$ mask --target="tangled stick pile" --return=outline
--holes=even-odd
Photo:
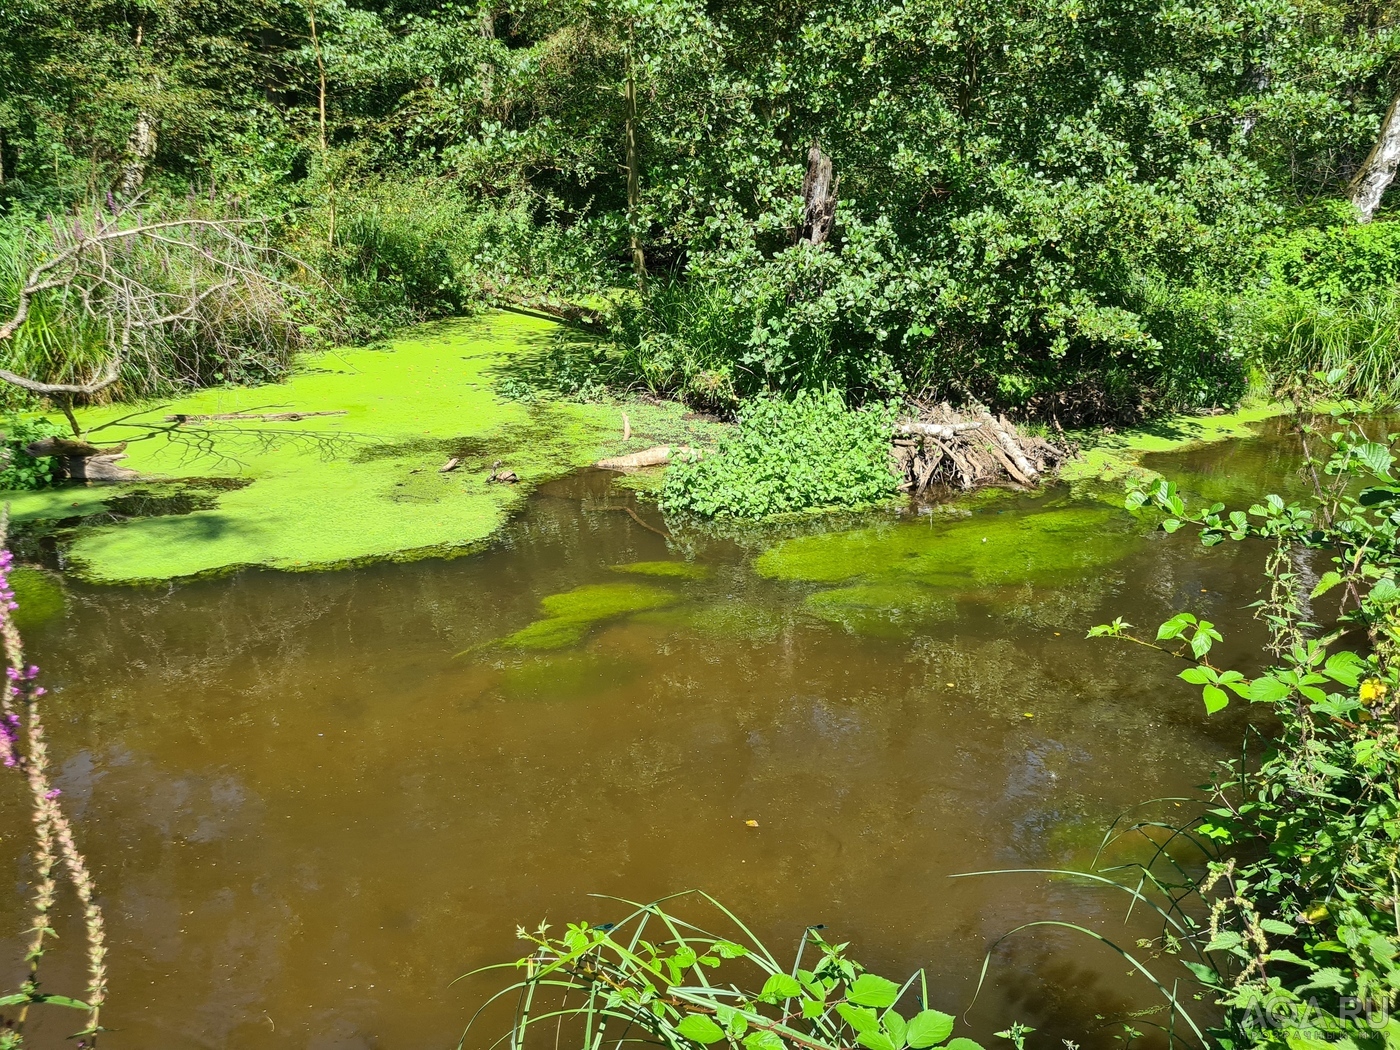
[[[1003,416],[995,417],[985,409],[961,413],[944,404],[923,409],[916,418],[897,421],[892,453],[896,472],[902,476],[901,491],[919,494],[935,484],[966,490],[983,485],[1007,482],[1032,486],[1075,452],[1072,445],[1022,433]]]

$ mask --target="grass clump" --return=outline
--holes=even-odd
[[[806,510],[872,505],[894,495],[898,481],[890,466],[891,408],[878,404],[851,411],[837,392],[803,393],[789,400],[764,395],[747,404],[735,433],[723,437],[715,454],[676,464],[668,472],[659,501],[665,511],[754,520]]]

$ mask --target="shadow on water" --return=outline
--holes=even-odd
[[[520,953],[515,926],[617,917],[596,891],[642,900],[701,886],[743,915],[776,950],[820,922],[870,968],[894,976],[928,966],[933,1004],[956,1013],[968,1006],[987,947],[1017,924],[1054,916],[1131,941],[1156,931],[1123,921],[1123,899],[1038,875],[949,880],[961,870],[1087,864],[1104,826],[1149,797],[1187,795],[1239,747],[1243,711],[1208,719],[1168,664],[1083,635],[1114,615],[1151,625],[1184,608],[1208,616],[1226,631],[1221,660],[1242,667],[1261,636],[1249,613],[1260,558],[1247,546],[1204,551],[1187,535],[1147,534],[1111,508],[1070,506],[1062,493],[980,499],[968,517],[868,516],[854,532],[818,524],[773,550],[741,533],[659,535],[660,516],[593,470],[541,488],[492,550],[477,557],[313,575],[256,572],[151,591],[71,586],[28,641],[54,690],[50,718],[62,786],[98,872],[112,936],[108,1047],[449,1047],[496,979],[455,977]],[[1109,951],[1059,930],[1022,933],[1000,947],[965,1033],[995,1046],[994,1032],[1019,1019],[1045,1039],[1108,1047],[1132,1013],[1157,1006],[1145,982]],[[23,799],[13,778],[1,797],[14,886],[25,879]],[[64,926],[47,975],[52,991],[76,979],[78,931]],[[0,903],[0,928],[24,928],[23,902],[11,894]],[[61,1045],[64,1019],[45,1018],[33,1045]],[[16,982],[23,949],[11,936],[3,956]]]

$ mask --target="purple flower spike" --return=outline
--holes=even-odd
[[[44,797],[49,800],[55,799],[61,795],[61,790],[56,788],[46,793]]]

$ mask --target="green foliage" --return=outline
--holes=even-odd
[[[1161,626],[1154,643],[1133,637],[1121,619],[1090,634],[1122,637],[1172,653],[1192,664],[1179,677],[1201,688],[1207,712],[1220,711],[1235,697],[1270,706],[1281,729],[1256,760],[1234,762],[1213,786],[1214,804],[1194,829],[1180,829],[1213,856],[1207,874],[1172,886],[1154,884],[1176,902],[1196,891],[1210,903],[1206,922],[1177,923],[1176,951],[1189,946],[1197,958],[1184,963],[1225,1009],[1215,1040],[1221,1047],[1308,1047],[1387,1048],[1395,1045],[1400,1022],[1390,1017],[1400,999],[1400,915],[1396,889],[1400,871],[1400,559],[1400,480],[1396,477],[1395,435],[1370,432],[1341,406],[1325,431],[1299,423],[1310,448],[1327,447],[1327,457],[1305,466],[1317,479],[1315,497],[1308,506],[1272,495],[1243,511],[1226,512],[1220,503],[1191,513],[1172,485],[1164,482],[1129,495],[1129,510],[1151,507],[1163,513],[1166,531],[1194,525],[1207,547],[1225,541],[1264,540],[1273,547],[1266,566],[1267,591],[1256,612],[1269,628],[1272,665],[1252,677],[1211,663],[1212,647],[1222,639],[1212,624],[1182,612]],[[1315,581],[1299,570],[1317,555],[1332,566]],[[1327,594],[1340,594],[1339,609],[1327,616],[1318,605]],[[1360,652],[1338,646],[1344,637],[1365,643]]]
[[[31,418],[7,413],[0,421],[0,426],[3,430],[3,466],[0,470],[0,490],[6,491],[39,489],[49,486],[54,480],[54,457],[32,457],[25,449],[30,443],[45,437],[65,436],[69,430],[44,418]]]
[[[838,393],[814,394],[803,392],[789,400],[763,396],[746,403],[735,433],[722,437],[716,452],[674,464],[668,471],[659,502],[665,511],[711,517],[757,519],[818,508],[866,506],[893,496],[898,480],[890,467],[891,408],[875,405],[850,411]]]
[[[638,1033],[667,1050],[694,1050],[698,1045],[750,1050],[846,1050],[857,1045],[868,1050],[982,1050],[978,1043],[964,1037],[949,1040],[957,1023],[953,1015],[929,1008],[925,973],[920,969],[901,984],[869,972],[845,955],[846,944],[827,943],[817,926],[805,929],[792,965],[783,967],[739,919],[703,892],[693,892],[642,905],[617,901],[632,910],[617,922],[569,924],[563,936],[551,937],[545,924],[532,933],[517,931],[534,949],[513,966],[526,972],[525,978],[494,996],[518,993],[520,1004],[510,1034],[510,1045],[597,1046],[616,1033]],[[682,917],[680,906],[709,904],[715,912],[702,927]],[[733,929],[729,936],[716,935],[707,928],[715,919]]]
[[[557,377],[572,390],[639,384],[727,411],[753,393],[837,388],[856,402],[923,393],[1081,421],[1232,402],[1244,392],[1247,360],[1288,370],[1341,337],[1299,335],[1287,303],[1254,305],[1256,265],[1268,271],[1271,291],[1296,289],[1303,308],[1364,295],[1345,314],[1385,313],[1396,266],[1389,231],[1353,231],[1329,208],[1370,146],[1396,87],[1394,5],[1235,0],[1203,6],[1083,0],[971,6],[958,0],[799,0],[776,11],[754,3],[642,0],[613,4],[527,0],[504,7],[337,0],[317,7],[317,46],[310,41],[309,5],[156,2],[130,11],[88,1],[28,0],[13,10],[0,49],[0,209],[48,214],[139,185],[150,200],[235,197],[250,213],[279,216],[286,246],[326,275],[336,296],[300,272],[324,338],[376,338],[403,324],[492,300],[555,295],[619,300],[635,232],[652,275],[644,294],[622,297],[607,353],[581,352]],[[805,147],[819,140],[840,176],[836,231],[820,250],[797,242]],[[628,201],[626,83],[635,85],[638,199]],[[131,132],[141,119],[157,130],[154,153],[137,157]],[[1345,339],[1353,358],[1382,341],[1384,324]]]

